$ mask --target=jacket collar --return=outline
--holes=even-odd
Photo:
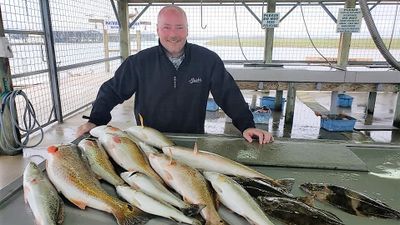
[[[159,52],[163,55],[168,58],[168,56],[167,56],[165,47],[163,46],[162,45],[159,39],[158,40],[158,46]],[[185,45],[184,46],[184,50],[185,58],[188,57],[189,53],[189,48],[190,44],[186,41]]]

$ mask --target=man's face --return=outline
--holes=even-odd
[[[183,53],[183,49],[186,42],[186,39],[188,35],[187,20],[184,14],[176,9],[170,8],[160,13],[158,18],[157,31],[162,46],[166,49],[168,54],[173,57],[178,57]]]

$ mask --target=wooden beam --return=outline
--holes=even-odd
[[[197,3],[201,4],[201,0],[176,0],[172,1],[164,0],[152,0],[151,3],[164,3],[166,4],[171,3],[169,4],[176,3]],[[236,3],[240,1],[228,0],[203,0],[202,2],[205,3]],[[307,4],[309,2],[335,2],[342,3],[346,2],[346,0],[307,0]],[[266,1],[264,0],[245,0],[239,2],[252,3],[262,3]],[[131,4],[138,3],[149,3],[149,1],[139,0],[128,0],[128,3],[133,3]],[[276,0],[276,2],[291,2],[296,3],[299,1],[293,0]],[[383,2],[397,2],[397,0],[386,0],[384,1],[380,1]],[[368,1],[368,3],[375,3],[379,1],[377,1]]]

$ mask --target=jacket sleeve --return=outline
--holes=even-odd
[[[217,56],[217,60],[213,67],[211,73],[212,73],[211,82],[211,92],[216,102],[228,116],[232,119],[233,125],[241,131],[241,133],[248,128],[254,128],[255,124],[253,120],[253,116],[250,110],[248,105],[245,101],[243,96],[239,88],[231,75],[226,70],[224,65],[221,59]]]
[[[134,63],[134,55],[126,59],[116,71],[113,78],[110,79],[101,85],[95,101],[94,102],[89,121],[97,125],[104,125],[108,123],[111,119],[111,112],[114,107],[118,104],[120,104],[131,97],[137,89],[137,73],[133,65]]]

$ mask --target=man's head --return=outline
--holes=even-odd
[[[188,27],[187,18],[185,13],[182,8],[173,5],[169,5],[161,9],[158,16],[157,28],[157,32],[161,42],[162,46],[166,49],[169,56],[176,57],[180,56],[183,52],[184,45],[185,45],[188,34]]]

